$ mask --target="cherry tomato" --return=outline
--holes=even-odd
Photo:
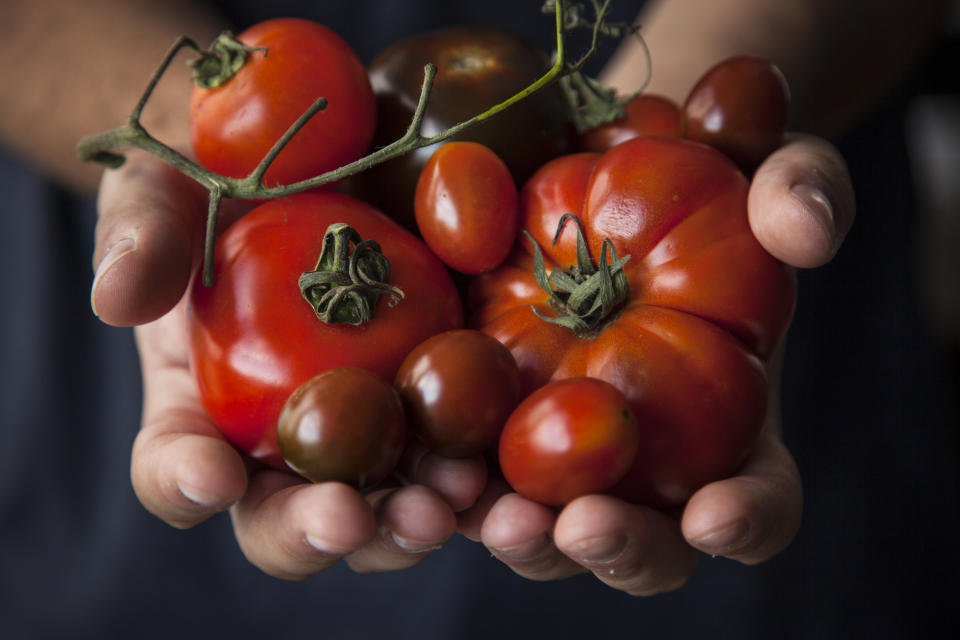
[[[683,107],[683,128],[685,137],[708,144],[729,156],[743,169],[749,172],[756,168],[764,158],[781,145],[787,120],[790,97],[786,80],[778,68],[765,59],[752,56],[738,56],[723,61],[707,71],[691,91]]]
[[[748,182],[727,157],[708,146],[680,139],[642,137],[624,142],[602,155],[583,153],[548,162],[525,186],[521,194],[521,223],[537,244],[524,241],[501,267],[474,280],[471,286],[472,325],[494,336],[510,349],[520,368],[524,394],[559,379],[588,376],[607,380],[627,395],[642,435],[634,465],[616,492],[631,501],[661,508],[680,504],[702,485],[733,474],[754,446],[765,415],[767,388],[763,363],[783,337],[792,314],[796,291],[790,272],[763,249],[750,230],[746,209]],[[584,260],[577,252],[578,227],[567,218],[557,244],[552,239],[566,213],[576,213],[583,228]],[[595,276],[604,279],[600,265],[605,262],[614,294],[609,301],[600,300]],[[550,292],[545,292],[535,274],[535,246],[541,249]],[[610,275],[615,260],[621,263],[616,275]]]
[[[312,118],[278,156],[265,175],[264,182],[269,186],[293,183],[339,167],[360,157],[369,147],[376,124],[376,104],[365,68],[346,42],[325,26],[303,19],[281,18],[262,22],[239,34],[238,39],[249,47],[265,47],[267,52],[255,51],[248,54],[246,64],[224,84],[210,89],[194,87],[190,105],[190,122],[193,145],[198,161],[206,168],[230,177],[243,177],[249,174],[293,123],[321,96],[328,100],[328,106]]]
[[[629,101],[625,106],[625,114],[623,118],[588,131],[580,136],[580,146],[583,151],[596,152],[603,152],[629,139],[641,136],[681,137],[682,128],[680,107],[669,98],[652,94],[640,94]]]
[[[227,229],[217,243],[214,264],[216,285],[204,287],[199,274],[192,287],[188,319],[190,362],[205,409],[213,421],[238,448],[273,465],[285,468],[278,450],[276,428],[279,412],[290,394],[305,381],[329,369],[347,366],[361,367],[391,382],[407,352],[433,334],[462,327],[462,310],[457,292],[444,266],[420,240],[365,203],[341,194],[314,191],[263,203]],[[325,246],[338,246],[337,242],[324,242],[333,224],[347,222],[363,241],[376,241],[390,265],[386,285],[402,290],[401,301],[387,292],[372,304],[372,319],[358,326],[345,322],[329,324],[320,320],[311,302],[306,301],[299,285],[301,275],[314,270]],[[351,313],[344,314],[347,320],[354,321]],[[353,301],[347,294],[340,301]]]
[[[407,435],[406,423],[400,398],[392,386],[375,375],[357,367],[343,367],[327,371],[307,381],[296,390],[285,403],[279,416],[277,434],[280,453],[289,466],[303,476],[315,482],[340,481],[362,490],[374,486],[392,472],[403,451]]]
[[[501,435],[499,446],[499,462],[505,478],[512,488],[522,495],[541,504],[561,506],[580,496],[605,492],[616,484],[631,465],[638,449],[639,437],[636,418],[627,398],[612,384],[597,379],[582,377],[562,380],[548,384],[527,397],[510,416]]]
[[[479,454],[495,443],[507,418],[520,400],[520,382],[518,368],[510,352],[496,340],[482,332],[467,330],[440,333],[428,339],[409,354],[400,367],[395,382],[406,408],[411,430],[433,451],[450,457],[465,457]]]
[[[518,196],[516,187],[506,165],[487,146],[470,142],[453,142],[440,147],[427,163],[419,179],[415,195],[415,209],[417,225],[423,239],[444,263],[462,273],[474,275],[492,270],[507,257],[517,231]]]
[[[547,55],[526,41],[507,31],[488,27],[469,26],[446,28],[402,40],[388,47],[371,63],[369,71],[378,106],[378,123],[373,145],[386,145],[400,137],[409,125],[420,94],[424,65],[429,62],[437,65],[437,73],[423,125],[423,135],[430,136],[469,118],[514,95],[534,82],[550,67]],[[559,86],[553,84],[489,119],[457,135],[455,140],[479,142],[491,148],[509,168],[517,184],[521,184],[548,160],[576,149],[577,136],[569,105]],[[422,149],[373,168],[350,179],[349,192],[377,206],[409,229],[415,229],[414,198],[416,184],[421,171],[435,150],[431,147]]]

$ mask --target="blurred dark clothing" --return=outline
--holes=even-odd
[[[951,591],[957,575],[956,416],[941,357],[928,336],[915,293],[914,202],[903,140],[904,90],[842,142],[858,194],[858,220],[839,257],[827,267],[800,274],[800,306],[789,340],[783,399],[786,438],[803,475],[806,499],[803,527],[791,548],[756,568],[705,556],[689,584],[679,591],[642,600],[622,595],[586,575],[548,584],[519,579],[481,546],[458,537],[413,570],[360,577],[342,564],[302,583],[286,583],[267,576],[245,562],[225,514],[188,532],[177,531],[148,514],[137,502],[129,483],[129,458],[140,410],[139,370],[131,331],[102,326],[89,311],[94,204],[58,189],[7,154],[0,155],[0,183],[7,211],[0,255],[0,297],[6,304],[0,319],[0,637],[11,640],[26,638],[407,638],[447,640],[462,638],[703,638],[768,639],[929,637],[942,628],[956,628]],[[231,3],[231,15],[238,27],[273,15],[310,15],[337,30],[367,60],[402,36],[453,23],[497,24],[519,31],[545,49],[552,47],[551,23],[515,2],[456,3],[442,0],[415,11],[406,2],[323,2],[304,12],[296,1],[276,0],[270,3]]]

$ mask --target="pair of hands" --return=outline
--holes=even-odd
[[[188,528],[228,508],[237,538],[245,557],[268,574],[287,579],[303,579],[344,559],[357,572],[397,570],[415,565],[457,532],[484,544],[518,574],[542,581],[590,571],[609,586],[640,596],[680,587],[693,571],[698,551],[751,563],[764,561],[790,544],[800,524],[802,494],[798,471],[779,434],[779,354],[770,365],[771,402],[759,446],[735,477],[704,486],[677,513],[666,513],[598,495],[579,498],[558,513],[512,493],[502,480],[489,478],[483,459],[447,459],[412,444],[400,463],[396,485],[365,495],[339,483],[308,484],[284,472],[258,467],[227,443],[202,408],[186,357],[186,288],[200,260],[207,192],[149,155],[132,151],[122,169],[106,172],[101,185],[91,301],[96,314],[107,324],[135,327],[144,380],[143,420],[132,454],[131,475],[136,494],[147,509],[176,528]],[[849,176],[839,152],[819,138],[793,137],[758,169],[751,184],[748,205],[751,228],[765,248],[788,265],[804,268],[824,264],[835,254],[854,217],[854,202]],[[224,211],[226,219],[243,211]]]

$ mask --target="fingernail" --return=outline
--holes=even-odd
[[[731,523],[716,528],[691,540],[693,545],[705,552],[717,555],[724,554],[739,550],[743,545],[749,530],[749,526],[746,520],[739,519]]]
[[[178,489],[183,496],[196,505],[208,508],[217,507],[222,504],[222,499],[206,491],[185,483],[179,482],[177,485]]]
[[[836,225],[833,208],[829,200],[819,188],[806,183],[798,183],[791,187],[790,193],[819,224],[832,244],[835,242],[836,230]]]
[[[129,237],[124,237],[113,244],[107,251],[95,269],[95,279],[100,277],[116,262],[135,249],[135,242],[133,238]]]
[[[393,541],[399,548],[408,553],[414,554],[419,553],[424,553],[439,549],[443,546],[432,542],[419,541],[403,537],[395,533],[391,533],[391,537]]]
[[[96,307],[95,293],[99,282],[104,275],[109,271],[112,266],[118,262],[124,257],[135,250],[135,242],[133,238],[129,237],[125,237],[114,243],[106,253],[97,266],[95,270],[95,274],[91,290],[91,307],[95,315],[99,316]]]
[[[543,550],[546,540],[544,536],[539,536],[535,538],[516,545],[504,547],[499,547],[490,549],[496,554],[510,560],[517,561],[528,561],[533,559]]]
[[[324,555],[335,556],[341,556],[345,555],[351,551],[334,544],[323,538],[309,533],[305,533],[305,540],[310,546]]]
[[[595,565],[604,565],[613,563],[621,558],[627,546],[627,538],[625,534],[619,533],[617,534],[609,535],[586,539],[572,545],[564,551],[579,562]]]

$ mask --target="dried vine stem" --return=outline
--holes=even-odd
[[[564,40],[564,31],[582,25],[580,16],[574,22],[566,19],[563,0],[554,0],[551,8],[556,17],[556,56],[553,64],[546,73],[522,91],[476,115],[431,137],[424,137],[420,132],[437,70],[433,64],[426,64],[418,104],[407,130],[398,140],[340,168],[289,185],[270,187],[263,184],[263,176],[277,156],[302,127],[317,113],[326,107],[327,101],[321,97],[314,102],[275,144],[253,171],[245,178],[231,178],[207,170],[151,135],[141,124],[141,113],[163,74],[180,51],[190,49],[204,55],[204,51],[190,38],[182,37],[175,42],[151,78],[144,92],[124,126],[84,138],[78,143],[77,152],[82,160],[99,162],[110,168],[120,167],[125,158],[112,150],[122,147],[134,147],[147,151],[199,183],[211,193],[206,228],[203,282],[208,286],[213,284],[213,255],[215,234],[222,198],[267,199],[285,196],[339,180],[411,151],[443,141],[501,112],[563,76],[577,72],[595,52],[598,39],[605,29],[605,19],[610,1],[593,2],[595,17],[591,48],[574,63],[567,62]]]

